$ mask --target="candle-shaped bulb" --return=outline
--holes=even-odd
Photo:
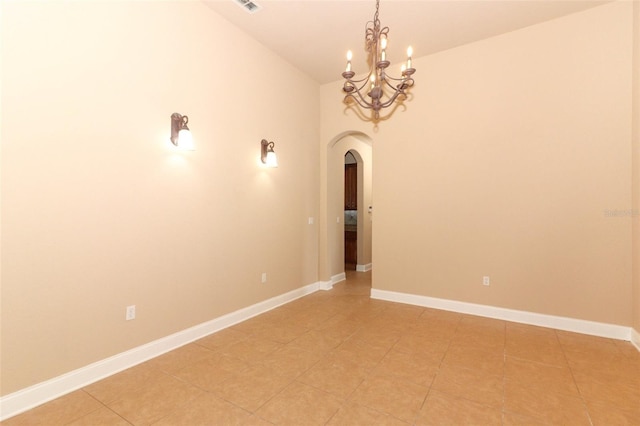
[[[386,51],[387,41],[386,37],[383,37],[381,40],[381,61],[385,61],[386,59]]]
[[[347,63],[346,72],[350,72],[351,71],[351,67],[352,51],[349,50],[347,53]]]
[[[407,69],[412,68],[412,58],[413,50],[411,46],[409,46],[407,50],[407,57],[408,55],[407,64]]]
[[[401,73],[404,77],[406,69],[406,65],[404,63],[401,67]]]

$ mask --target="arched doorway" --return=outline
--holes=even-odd
[[[322,194],[322,212],[323,216],[320,241],[320,273],[324,280],[328,279],[333,283],[345,278],[345,206],[344,202],[345,162],[345,154],[351,150],[357,162],[358,183],[357,205],[363,207],[356,210],[356,221],[357,251],[355,269],[361,271],[372,270],[372,141],[366,134],[359,132],[346,132],[335,137],[327,146],[326,155],[323,159],[323,167],[326,179],[326,185]]]

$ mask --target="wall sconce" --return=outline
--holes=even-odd
[[[195,150],[191,133],[187,125],[188,121],[188,117],[186,115],[182,115],[178,113],[173,113],[171,116],[171,135],[170,139],[173,144],[174,145],[182,150]]]
[[[262,163],[269,167],[273,168],[278,167],[277,158],[275,153],[273,149],[274,147],[274,142],[268,142],[265,138],[261,142],[261,159]]]

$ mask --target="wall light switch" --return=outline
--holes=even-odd
[[[136,305],[126,306],[126,316],[125,318],[127,321],[135,319],[136,315]]]
[[[308,220],[308,224],[311,225],[314,223],[314,219],[313,217],[309,217]]]
[[[261,280],[262,283],[266,283],[267,281],[267,273],[265,272],[266,273],[262,273]]]
[[[484,276],[483,279],[483,285],[485,286],[489,286],[490,284],[490,277],[488,276]]]

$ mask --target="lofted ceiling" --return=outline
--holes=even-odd
[[[375,12],[375,0],[251,0],[260,8],[251,14],[235,0],[202,0],[211,9],[250,35],[322,84],[339,80],[346,63],[346,51],[353,50],[353,68],[356,73],[364,71],[366,66],[366,53],[364,49],[364,34],[366,21],[371,21]],[[528,26],[600,5],[608,1],[577,0],[381,0],[379,14],[381,24],[390,28],[387,55],[392,65],[406,60],[406,48],[411,45],[414,51],[414,57],[419,57]]]

